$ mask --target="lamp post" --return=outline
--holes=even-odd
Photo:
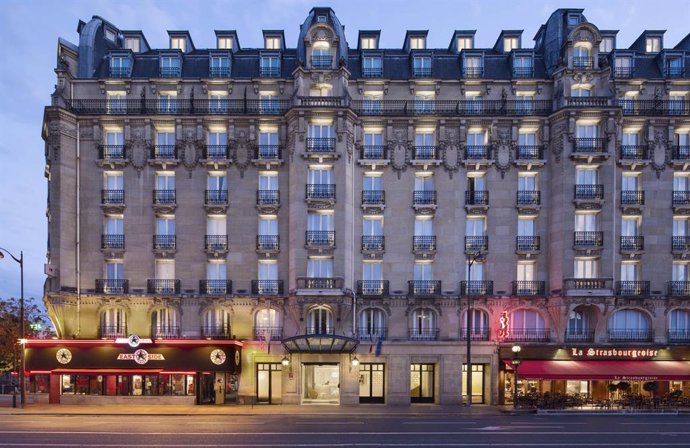
[[[6,252],[13,260],[19,264],[20,268],[20,342],[21,347],[20,358],[20,407],[24,408],[26,400],[25,391],[25,356],[24,352],[25,346],[25,329],[24,288],[24,268],[23,251],[20,251],[20,255],[19,258],[15,257],[11,252],[6,249],[0,247],[0,259],[4,258]]]
[[[467,399],[466,403],[467,407],[471,407],[472,397],[471,390],[472,392],[472,374],[471,351],[472,332],[471,327],[471,313],[472,309],[471,292],[471,273],[473,264],[483,255],[483,251],[480,250],[472,255],[468,256],[469,263],[468,264],[468,277],[466,290],[468,306],[466,319],[467,359],[467,392],[466,390]]]
[[[512,348],[513,356],[511,360],[512,365],[514,370],[514,386],[513,390],[514,394],[513,401],[513,406],[516,410],[518,406],[518,369],[522,361],[519,357],[519,354],[521,350],[521,346],[515,344]]]

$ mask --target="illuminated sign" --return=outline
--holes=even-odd
[[[162,361],[166,360],[162,354],[157,354],[149,353],[143,349],[139,349],[132,353],[124,353],[118,355],[117,360],[133,360],[138,364],[142,365],[146,364],[149,360]]]
[[[659,351],[658,349],[648,348],[639,349],[619,348],[588,348],[586,349],[573,347],[570,350],[571,357],[576,358],[629,358],[633,359],[642,358],[653,358],[657,356]]]
[[[501,314],[499,320],[499,338],[507,338],[510,333],[510,318],[508,312],[504,310]]]

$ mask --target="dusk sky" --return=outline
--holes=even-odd
[[[79,19],[86,21],[97,14],[122,29],[142,29],[151,47],[166,48],[168,44],[167,30],[189,30],[196,48],[215,47],[214,29],[237,29],[241,47],[258,47],[262,45],[261,29],[284,29],[288,47],[295,47],[300,25],[313,6],[331,6],[346,29],[346,36],[351,47],[355,47],[358,29],[381,29],[381,47],[401,48],[406,29],[429,29],[428,48],[447,48],[454,29],[476,29],[476,47],[492,47],[501,29],[523,29],[523,47],[531,47],[538,27],[559,7],[584,7],[587,19],[601,29],[619,29],[617,48],[627,48],[644,29],[665,29],[664,46],[671,49],[689,32],[690,0],[611,0],[607,1],[585,0],[567,2],[514,0],[510,1],[427,1],[422,2],[365,0],[335,1],[273,0],[192,2],[188,0],[150,1],[142,0],[92,0],[88,1],[64,0],[4,0],[0,23],[0,36],[4,44],[0,64],[0,128],[2,137],[0,141],[0,192],[0,246],[17,255],[24,250],[26,297],[42,298],[46,249],[46,181],[44,177],[44,144],[41,138],[42,114],[54,89],[57,41],[59,36],[78,45],[77,23]],[[19,296],[19,266],[8,257],[0,261],[0,297]]]

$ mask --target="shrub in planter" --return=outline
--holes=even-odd
[[[643,384],[643,389],[648,392],[652,392],[651,393],[655,392],[659,389],[659,385],[658,383],[654,381],[650,381]]]
[[[618,386],[617,384],[609,383],[607,386],[608,391],[609,393],[613,393],[617,391],[618,390]]]
[[[628,382],[622,381],[617,384],[617,389],[622,391],[625,392],[629,391],[631,388],[631,384]]]

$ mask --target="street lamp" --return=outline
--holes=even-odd
[[[471,350],[472,333],[471,326],[471,313],[472,309],[471,294],[471,278],[472,266],[478,259],[484,255],[484,251],[480,250],[473,255],[469,255],[467,288],[466,290],[468,306],[466,319],[467,357],[467,392],[466,390],[467,398],[466,406],[471,407],[472,395],[471,396],[472,386],[472,373]]]
[[[515,344],[512,348],[513,356],[511,360],[512,365],[514,370],[514,385],[513,392],[514,390],[513,405],[514,409],[517,409],[518,405],[518,369],[522,361],[519,356],[521,350],[521,346]]]
[[[24,286],[23,251],[20,251],[20,257],[18,258],[14,256],[11,252],[6,249],[0,247],[0,259],[5,258],[5,253],[9,255],[13,260],[19,264],[20,268],[20,342],[21,346],[20,359],[20,404],[23,409],[26,399],[25,393],[25,356],[24,352],[26,339],[25,336],[25,326],[24,291]]]

